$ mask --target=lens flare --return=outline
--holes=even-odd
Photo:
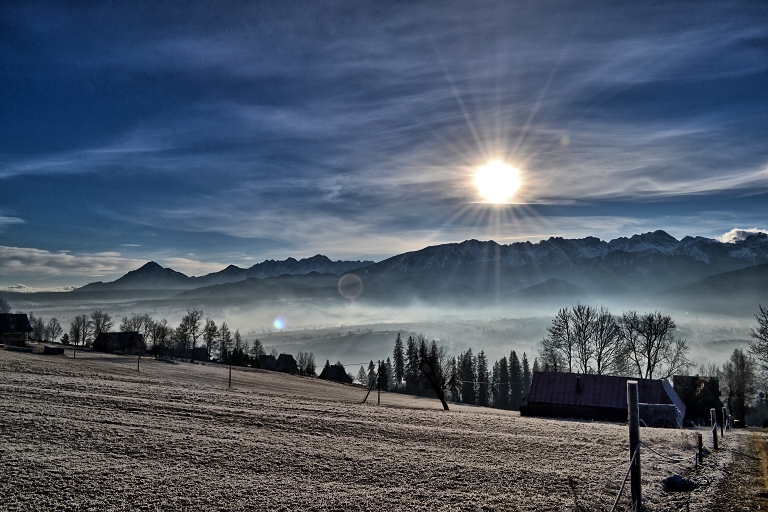
[[[521,186],[520,170],[501,161],[497,160],[488,163],[478,168],[475,173],[474,182],[478,192],[485,202],[498,204],[502,203],[506,203],[511,199]]]
[[[273,325],[277,330],[281,330],[281,332],[284,328],[284,321],[280,318],[279,317],[274,320]]]
[[[338,283],[338,291],[345,299],[354,299],[360,296],[363,290],[363,283],[360,277],[354,274],[350,273],[342,276]]]

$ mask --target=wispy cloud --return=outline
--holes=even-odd
[[[205,262],[179,257],[172,257],[163,260],[164,266],[172,268],[175,270],[190,276],[198,276],[219,271],[225,268],[228,265],[214,262]]]
[[[340,257],[379,257],[433,243],[476,237],[514,240],[525,234],[579,236],[606,232],[619,237],[633,230],[682,227],[713,236],[739,225],[758,225],[746,207],[711,205],[717,198],[768,194],[768,122],[766,118],[768,7],[757,3],[700,2],[694,11],[684,2],[628,4],[606,9],[604,3],[557,4],[490,1],[470,10],[460,1],[378,5],[305,2],[276,4],[227,4],[200,18],[198,9],[165,5],[150,14],[128,3],[105,8],[28,3],[8,10],[3,22],[13,29],[0,57],[12,86],[0,93],[0,179],[1,229],[14,237],[5,244],[29,247],[84,241],[75,253],[126,247],[130,254],[159,254],[176,269],[195,274],[210,271],[250,240],[247,257],[328,254]],[[522,168],[523,182],[516,211],[498,216],[473,204],[478,198],[470,182],[473,168],[492,158],[503,158]],[[27,215],[27,201],[9,190],[50,186],[53,200]],[[198,235],[215,234],[223,249]],[[195,260],[182,257],[194,248]],[[656,203],[655,211],[637,205]]]
[[[110,252],[77,255],[29,248],[0,246],[0,273],[8,275],[25,276],[80,276],[97,277],[126,272],[137,268],[146,262],[140,260],[125,258],[118,253]]]

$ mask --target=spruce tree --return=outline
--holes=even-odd
[[[392,391],[396,390],[396,383],[395,385],[393,366],[389,357],[388,357],[385,364],[386,369],[387,373],[387,390]]]
[[[509,368],[507,358],[503,357],[499,362],[499,390],[498,392],[499,398],[497,407],[503,409],[509,409]]]
[[[492,369],[492,373],[490,381],[490,391],[492,403],[492,407],[498,407],[499,391],[499,361],[495,361]]]
[[[524,352],[522,360],[522,375],[523,389],[521,398],[528,394],[530,388],[532,376],[526,354]]]
[[[326,369],[330,368],[331,365],[330,364],[328,359],[327,358],[325,365],[324,364],[324,369]]]
[[[489,388],[488,383],[488,362],[483,350],[481,350],[477,357],[476,362],[477,402],[477,405],[488,406],[489,402],[488,392]]]
[[[414,394],[418,394],[421,388],[420,384],[419,357],[418,347],[417,347],[413,336],[409,336],[407,343],[407,362],[404,375],[406,391]]]
[[[361,365],[359,370],[358,372],[357,379],[359,383],[361,386],[365,386],[367,381],[367,373],[364,367],[364,366]]]
[[[371,359],[368,368],[368,377],[367,386],[370,387],[374,382],[376,378],[376,368],[374,363]]]
[[[451,358],[450,378],[449,376],[448,390],[451,396],[451,400],[458,402],[460,399],[460,390],[459,392],[460,377],[456,357]]]
[[[396,339],[393,352],[394,364],[394,373],[392,377],[395,383],[395,389],[400,389],[405,377],[405,359],[403,343],[399,332]]]
[[[387,369],[386,365],[379,361],[378,366],[377,388],[381,390],[386,391],[388,390],[388,380]]]
[[[510,376],[510,408],[513,410],[519,410],[519,406],[521,401],[523,385],[522,376],[522,371],[519,360],[515,351],[513,350],[510,355],[510,362],[509,366]]]
[[[539,366],[538,359],[536,358],[535,357],[534,362],[532,368],[532,372],[540,372],[541,370]]]
[[[476,404],[476,389],[475,366],[475,359],[472,353],[472,349],[468,347],[467,351],[461,354],[459,360],[459,371],[461,382],[461,399],[463,403],[472,404]]]

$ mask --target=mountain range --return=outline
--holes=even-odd
[[[220,271],[197,277],[188,276],[169,268],[165,268],[154,262],[148,262],[137,270],[131,271],[115,281],[107,283],[99,282],[91,283],[75,290],[81,292],[115,290],[185,290],[214,285],[237,282],[250,278],[260,279],[283,275],[304,275],[312,272],[332,274],[340,274],[364,266],[371,265],[373,261],[332,261],[327,257],[319,254],[312,257],[299,260],[290,257],[283,261],[267,260],[246,269],[231,265]]]
[[[721,298],[750,304],[755,301],[768,302],[768,235],[760,232],[730,243],[702,237],[686,237],[679,240],[660,230],[604,242],[597,238],[568,239],[553,237],[536,243],[524,242],[502,245],[492,241],[471,240],[428,247],[394,256],[379,262],[361,261],[333,261],[321,255],[299,260],[289,258],[283,261],[268,260],[247,269],[231,266],[221,271],[199,277],[191,277],[151,262],[111,283],[92,283],[70,293],[119,291],[162,290],[180,299],[278,300],[283,299],[343,299],[338,288],[340,274],[352,272],[364,283],[358,300],[401,303],[415,299],[427,301],[532,299],[553,298],[574,300],[593,297],[645,297],[657,302],[685,303],[692,300],[716,308],[722,304]]]

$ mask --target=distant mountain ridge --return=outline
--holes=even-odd
[[[374,263],[370,261],[332,261],[327,257],[319,254],[312,257],[299,260],[290,257],[285,260],[266,260],[246,269],[231,265],[220,271],[197,277],[191,277],[169,268],[165,268],[155,262],[150,262],[114,281],[106,283],[100,282],[91,283],[74,291],[136,290],[140,289],[153,290],[163,289],[168,290],[187,290],[207,286],[237,282],[251,278],[264,278],[285,275],[304,275],[312,272],[334,274],[339,274]]]
[[[337,288],[339,275],[353,271],[364,283],[358,300],[404,304],[411,300],[430,301],[459,300],[481,302],[505,300],[548,300],[558,303],[577,300],[601,300],[612,297],[646,298],[650,303],[675,303],[684,306],[703,293],[710,294],[715,305],[720,291],[732,296],[747,284],[752,274],[763,276],[763,266],[768,265],[768,235],[760,232],[729,243],[701,237],[688,237],[678,240],[661,230],[604,242],[598,238],[568,239],[553,237],[536,243],[524,242],[502,245],[492,241],[471,240],[428,247],[394,256],[379,262],[334,262],[320,255],[302,260],[266,261],[247,269],[231,266],[219,272],[193,278],[151,262],[111,283],[92,283],[79,291],[163,289],[180,299],[243,301],[298,300],[344,300]],[[722,282],[738,283],[727,293],[715,279],[712,284],[696,284],[708,278],[733,271],[740,272],[735,280],[726,276]],[[751,299],[762,293],[759,287],[749,292]]]

